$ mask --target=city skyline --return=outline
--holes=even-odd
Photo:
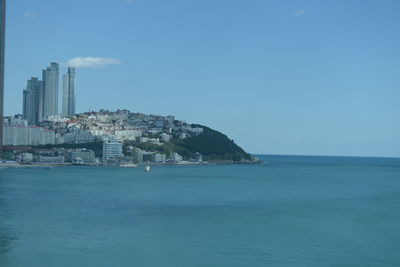
[[[35,125],[47,118],[54,116],[59,116],[70,117],[75,115],[75,68],[71,67],[67,67],[67,74],[63,74],[63,88],[61,114],[59,110],[59,65],[57,62],[51,62],[49,67],[48,67],[42,71],[42,80],[39,80],[36,76],[27,81],[26,89],[23,90],[23,103],[22,112],[23,118],[27,120],[30,125]]]
[[[251,153],[363,156],[400,156],[400,126],[396,123],[400,108],[396,100],[400,98],[398,87],[399,52],[400,38],[396,33],[400,20],[396,12],[400,4],[392,1],[378,5],[373,1],[365,1],[361,7],[357,2],[333,1],[327,4],[312,0],[268,2],[258,0],[247,4],[240,1],[164,2],[139,0],[131,3],[99,1],[73,1],[56,3],[46,0],[37,3],[23,0],[10,4],[8,47],[6,93],[7,103],[20,103],[21,93],[16,91],[24,86],[24,79],[51,59],[66,67],[72,62],[79,72],[79,98],[78,113],[91,110],[124,108],[144,113],[171,114],[188,121],[208,125],[225,133]],[[20,105],[6,105],[7,114],[20,113]],[[115,18],[112,22],[103,19],[110,13]],[[63,30],[67,22],[74,31]],[[64,11],[55,14],[55,9]],[[73,13],[74,19],[68,17]]]

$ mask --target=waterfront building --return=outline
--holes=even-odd
[[[85,164],[94,164],[95,162],[95,154],[93,150],[83,149],[75,149],[77,150],[68,151],[66,155],[65,160],[67,162],[81,162]]]
[[[62,116],[65,117],[70,117],[75,115],[75,68],[71,67],[68,67],[68,69],[67,73],[63,77],[63,89],[62,110]]]
[[[43,77],[43,107],[42,118],[58,115],[58,101],[59,79],[59,63],[52,62],[48,68],[42,71]]]
[[[4,65],[5,45],[5,26],[6,18],[5,20],[6,12],[6,0],[0,0],[0,153],[2,152],[3,132],[3,126],[4,104]]]
[[[123,144],[120,142],[112,138],[111,138],[103,141],[103,162],[105,163],[111,160],[119,160],[123,158],[124,157],[123,150]]]
[[[173,162],[178,163],[182,162],[183,159],[182,156],[177,153],[172,153],[170,157],[170,160]]]
[[[135,163],[143,163],[143,157],[145,153],[146,152],[138,148],[134,148],[132,152],[132,156],[134,164]]]
[[[38,162],[42,163],[53,164],[60,164],[64,163],[64,156],[47,156],[39,155],[38,160]]]
[[[155,153],[154,155],[153,153],[152,160],[153,162],[158,163],[165,163],[167,159],[166,160],[166,156],[165,154]]]
[[[21,161],[21,162],[25,163],[29,163],[33,162],[33,154],[31,153],[21,153],[19,157],[19,158]]]

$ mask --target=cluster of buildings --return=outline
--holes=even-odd
[[[38,162],[43,163],[63,163],[68,162],[78,164],[118,164],[126,162],[133,163],[179,163],[184,160],[182,156],[175,152],[162,150],[156,148],[177,139],[183,139],[203,133],[203,128],[190,125],[183,121],[176,120],[174,116],[163,116],[134,113],[127,110],[89,112],[77,114],[75,109],[76,105],[75,86],[76,73],[75,68],[69,67],[63,76],[61,100],[62,98],[61,112],[59,112],[59,98],[60,68],[58,63],[53,62],[43,70],[41,79],[33,77],[27,81],[27,85],[23,92],[23,107],[22,114],[8,117],[1,117],[0,130],[0,147],[6,148],[12,155],[12,159],[24,163]],[[97,150],[84,148],[89,144],[101,144],[102,148]],[[199,153],[191,161],[202,161],[202,157]]]
[[[53,61],[46,69],[42,70],[42,79],[33,77],[27,81],[26,89],[23,90],[23,106],[22,115],[17,115],[13,117],[2,118],[2,145],[7,146],[24,146],[47,145],[52,145],[57,144],[56,131],[50,127],[46,127],[46,122],[54,118],[59,118],[59,64]],[[62,112],[61,117],[71,117],[75,115],[75,68],[68,67],[67,72],[63,77]],[[73,137],[66,136],[67,141],[73,142],[75,141]]]
[[[176,138],[184,139],[192,135],[200,134],[203,129],[198,127],[192,127],[182,121],[176,121],[173,116],[161,116],[132,113],[126,110],[91,112],[76,115],[75,79],[76,75],[74,67],[69,67],[63,77],[62,99],[61,112],[59,112],[59,84],[60,68],[58,63],[53,62],[43,70],[41,79],[33,77],[27,81],[27,85],[23,92],[23,106],[22,115],[3,117],[4,79],[5,16],[5,0],[0,0],[0,154],[6,147],[8,157],[13,160],[28,164],[33,162],[52,163],[99,164],[100,160],[104,163],[129,161],[140,163],[149,161],[158,163],[171,162],[180,162],[184,159],[176,152],[161,153],[138,148],[130,145],[128,151],[124,151],[124,143],[131,142],[153,146],[159,146]],[[102,142],[101,158],[97,157],[97,151],[90,149],[80,148],[80,144],[97,143]],[[66,145],[74,145],[78,148],[68,149]],[[202,160],[200,155],[197,160]]]
[[[34,125],[28,125],[28,121],[18,118],[7,118],[5,123],[3,127],[3,144],[13,146],[24,146],[47,145],[55,145],[55,131],[43,127],[39,127]]]
[[[36,77],[33,77],[27,81],[27,85],[25,90],[23,90],[23,118],[27,120],[29,125],[35,125],[49,118],[59,115],[58,101],[59,97],[59,63],[52,62],[49,67],[48,67],[42,71],[42,80]],[[70,117],[75,115],[75,68],[69,66],[67,72],[63,77],[62,109],[62,117]]]
[[[30,152],[22,152],[17,154],[13,160],[15,160],[23,164],[41,163],[46,164],[64,164],[66,163],[78,165],[98,165],[102,162],[95,156],[95,151],[88,149],[72,149],[54,148],[52,149],[48,149],[38,150],[34,153]]]
[[[173,116],[148,115],[139,113],[133,113],[127,110],[121,110],[113,111],[101,110],[97,112],[89,112],[67,116],[58,115],[43,117],[34,124],[29,122],[26,116],[20,115],[4,118],[3,142],[5,146],[14,151],[16,155],[21,155],[29,151],[33,151],[33,157],[23,156],[37,162],[62,163],[66,162],[92,164],[100,162],[108,164],[117,164],[126,162],[135,163],[180,163],[185,159],[174,151],[165,151],[161,154],[159,147],[178,139],[183,139],[201,134],[204,128],[193,126],[177,119]],[[87,150],[61,149],[70,147],[79,148],[87,147],[87,144],[102,144],[100,151]],[[201,153],[192,158],[187,160],[201,162],[202,158]],[[49,145],[60,150],[48,149],[43,151],[43,145]],[[102,154],[96,158],[95,154]],[[34,146],[42,145],[40,148]],[[24,160],[19,159],[22,163]],[[77,153],[81,153],[78,157]]]

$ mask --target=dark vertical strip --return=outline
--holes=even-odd
[[[4,113],[4,73],[5,41],[5,34],[6,12],[6,0],[0,0],[0,9],[1,7],[0,14],[0,48],[0,154],[3,150],[3,129],[4,117],[3,119]]]

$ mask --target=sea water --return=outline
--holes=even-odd
[[[99,266],[303,266],[400,266],[400,159],[380,158],[303,157],[297,156],[263,156],[264,163],[257,165],[156,166],[147,172],[140,168],[92,167],[71,167],[47,169],[0,169],[0,266],[44,267]]]

